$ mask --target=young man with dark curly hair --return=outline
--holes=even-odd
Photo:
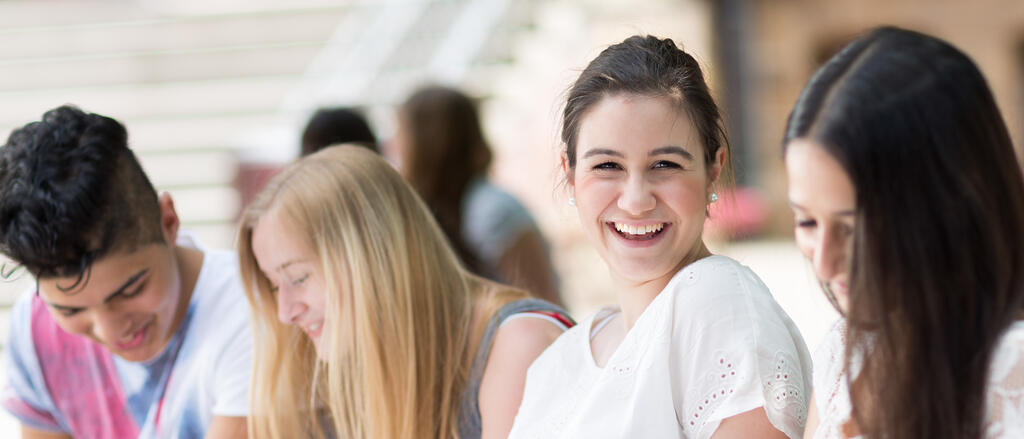
[[[0,250],[35,277],[38,286],[19,299],[12,310],[10,337],[5,350],[7,377],[0,403],[22,422],[22,437],[143,438],[245,437],[251,355],[251,327],[234,253],[207,249],[179,228],[180,223],[169,193],[158,196],[128,145],[126,129],[116,120],[65,106],[46,112],[41,119],[14,131],[0,151]]]

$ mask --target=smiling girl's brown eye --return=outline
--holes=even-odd
[[[662,160],[655,163],[651,168],[658,169],[680,169],[683,167],[678,164],[674,162],[665,160]]]

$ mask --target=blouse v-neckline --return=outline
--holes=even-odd
[[[649,319],[649,315],[654,314],[651,310],[659,306],[664,306],[658,301],[665,302],[666,291],[671,291],[673,286],[678,282],[679,275],[701,262],[714,258],[717,255],[710,255],[693,262],[677,271],[665,286],[643,310],[632,327],[623,335],[622,339],[609,356],[603,366],[598,365],[594,354],[592,333],[595,321],[603,315],[605,319],[613,318],[616,313],[622,313],[621,307],[617,305],[604,307],[591,315],[582,328],[585,339],[585,354],[587,358],[586,364],[591,371],[602,372],[627,350],[628,344],[635,343],[635,333],[640,331]]]

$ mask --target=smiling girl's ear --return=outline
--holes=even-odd
[[[715,155],[714,160],[708,170],[708,184],[710,186],[716,183],[721,175],[725,165],[727,156],[727,152],[725,148],[719,148]]]

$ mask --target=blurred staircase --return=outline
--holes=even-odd
[[[15,128],[40,117],[48,109],[67,103],[120,120],[128,128],[130,144],[158,190],[172,192],[184,228],[192,230],[210,247],[231,248],[240,201],[234,184],[240,161],[264,161],[282,163],[294,157],[301,128],[309,114],[322,105],[356,105],[366,108],[387,136],[390,106],[401,100],[413,87],[428,80],[459,84],[487,81],[491,71],[509,61],[511,36],[526,25],[535,0],[374,0],[352,1],[296,0],[287,2],[219,0],[224,8],[175,8],[174,4],[199,5],[200,1],[54,1],[10,0],[0,2],[0,135],[4,139]],[[6,308],[32,282],[26,274],[15,282],[0,282],[0,337],[7,330]]]

